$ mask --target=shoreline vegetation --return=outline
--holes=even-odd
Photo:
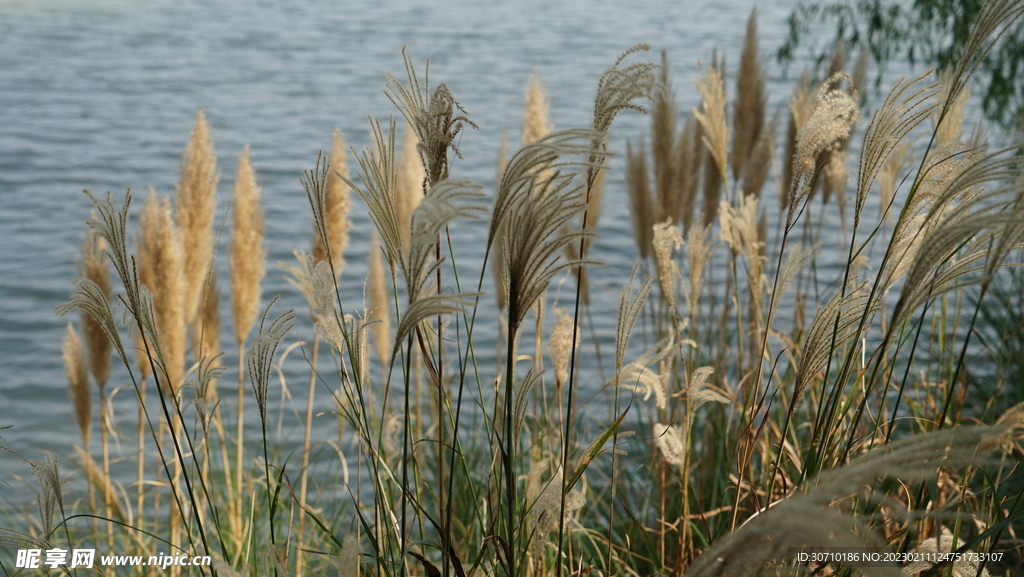
[[[56,457],[35,464],[39,515],[3,519],[0,540],[6,550],[95,548],[105,554],[150,556],[158,551],[212,556],[212,568],[169,568],[170,574],[425,577],[639,575],[1020,575],[1024,483],[1018,464],[1024,405],[1003,406],[994,392],[981,411],[968,407],[968,354],[990,292],[1020,259],[1024,245],[1024,173],[1014,147],[992,150],[981,131],[963,132],[971,76],[1001,34],[1024,14],[1024,0],[991,0],[983,6],[955,67],[899,80],[869,116],[861,113],[867,61],[862,55],[849,71],[840,51],[821,80],[804,74],[788,103],[768,103],[754,12],[749,20],[734,87],[725,85],[725,59],[713,56],[695,83],[702,103],[687,114],[677,110],[666,55],[656,64],[647,45],[630,48],[599,78],[590,127],[562,129],[550,125],[543,83],[533,76],[526,90],[520,146],[503,142],[494,191],[457,177],[460,135],[476,126],[451,92],[403,52],[405,73],[388,77],[384,91],[399,117],[370,123],[372,143],[356,151],[336,129],[332,147],[301,178],[314,221],[311,250],[279,266],[308,301],[309,311],[285,311],[259,289],[267,268],[260,186],[246,146],[241,152],[226,222],[230,286],[223,307],[215,269],[217,162],[206,116],[199,110],[172,198],[149,191],[133,224],[133,195],[94,195],[74,293],[56,312],[70,317],[62,349],[80,442],[72,459],[87,485],[82,495],[68,494]],[[591,307],[588,278],[605,190],[609,130],[622,112],[650,114],[651,134],[626,146],[625,179],[640,261],[622,284],[617,311]],[[274,426],[274,401],[286,380],[279,367],[289,353],[308,359],[301,451],[286,450]],[[363,302],[344,302],[339,283],[365,282],[343,275],[356,196],[368,208],[373,227]],[[917,557],[917,562],[865,566],[848,558],[801,561],[796,553],[844,548]],[[461,260],[452,232],[459,222],[482,219],[488,226],[484,261]],[[130,383],[138,401],[137,426],[124,431],[111,424],[110,381]],[[839,278],[825,278],[815,265],[825,227],[837,228],[846,258]],[[615,314],[614,352],[602,358],[587,332],[587,316]],[[339,422],[336,439],[313,438],[314,398],[330,396]],[[221,310],[229,311],[239,365],[222,362]],[[143,568],[61,568],[72,574],[148,574]],[[548,296],[551,283],[564,281],[574,295],[556,307]],[[581,385],[582,364],[602,367],[602,385]],[[293,328],[300,315],[309,315],[315,332],[299,337]],[[487,274],[495,279],[497,308],[482,298]],[[0,562],[4,575],[26,574],[7,555]],[[824,205],[836,203],[841,222],[826,221]]]

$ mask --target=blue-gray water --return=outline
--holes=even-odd
[[[69,457],[78,439],[59,350],[66,322],[52,311],[69,297],[90,204],[81,189],[120,194],[131,187],[138,207],[149,185],[162,195],[173,194],[179,159],[198,109],[203,108],[212,126],[221,173],[219,215],[226,207],[239,151],[248,142],[264,195],[270,263],[293,260],[292,250],[310,246],[310,215],[298,178],[330,144],[332,128],[339,126],[356,149],[367,144],[368,118],[397,114],[383,93],[386,72],[403,73],[400,49],[405,45],[422,73],[422,61],[430,57],[430,83],[445,82],[480,130],[465,132],[452,175],[492,186],[501,131],[517,143],[526,78],[534,69],[547,85],[555,127],[588,126],[598,76],[625,49],[641,41],[668,52],[681,112],[696,104],[697,59],[708,62],[715,46],[727,55],[730,93],[751,0],[621,2],[609,0],[555,2],[427,1],[105,0],[0,0],[0,309],[0,424],[5,444],[28,459],[39,459],[45,450]],[[593,256],[607,264],[593,272],[595,308],[599,330],[611,335],[618,293],[636,257],[623,188],[621,152],[626,138],[637,140],[646,130],[647,118],[625,112],[613,128],[615,159]],[[771,106],[787,98],[793,85],[767,57],[783,40],[788,3],[772,3],[759,7],[761,48],[768,62]],[[342,286],[352,302],[362,293],[369,222],[359,204]],[[0,453],[0,501],[19,501],[27,468],[14,456]],[[282,294],[281,308],[295,308],[301,320],[308,308],[280,271],[269,267],[263,294]],[[109,383],[118,422],[134,423],[134,396],[122,368]],[[478,264],[482,229],[459,227],[460,260]],[[305,387],[300,354],[289,367],[295,409],[302,411]],[[228,308],[224,301],[225,364],[235,366]],[[306,322],[288,340],[312,336]],[[324,432],[333,430],[333,416],[318,420]],[[218,263],[226,287],[224,241]],[[332,402],[324,395],[321,410],[331,410]]]

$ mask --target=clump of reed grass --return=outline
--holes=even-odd
[[[91,433],[91,417],[92,413],[90,387],[87,366],[83,357],[81,340],[73,327],[69,322],[62,345],[62,353],[69,385],[69,395],[74,411],[74,418],[80,430],[83,446],[88,447]]]
[[[730,128],[723,59],[715,58],[697,85],[703,102],[679,128],[666,65],[631,60],[641,47],[628,51],[600,78],[590,127],[551,130],[537,84],[528,89],[524,128],[538,133],[500,161],[487,226],[487,255],[473,287],[452,224],[484,216],[484,187],[458,178],[458,138],[471,121],[444,84],[424,84],[407,54],[404,83],[389,76],[385,91],[408,124],[402,158],[396,155],[397,123],[373,121],[354,176],[347,174],[338,132],[330,158],[320,157],[302,179],[324,258],[297,253],[298,264],[284,266],[309,302],[315,338],[291,343],[293,314],[265,308],[254,339],[235,313],[243,391],[235,440],[226,435],[210,386],[224,371],[200,351],[184,394],[186,291],[156,273],[184,269],[178,216],[152,194],[141,219],[136,271],[128,246],[129,194],[121,206],[99,199],[91,227],[105,242],[125,293],[112,300],[100,281],[82,277],[63,312],[79,308],[92,318],[120,357],[139,399],[139,438],[148,433],[149,456],[139,451],[140,483],[152,486],[145,499],[115,498],[106,516],[131,527],[113,538],[136,549],[155,545],[148,533],[167,535],[190,552],[216,555],[219,574],[371,574],[379,576],[581,575],[587,567],[611,574],[740,575],[771,571],[849,575],[848,567],[797,567],[787,547],[842,545],[909,549],[940,520],[972,518],[977,526],[976,549],[1006,546],[997,529],[1012,524],[1006,474],[1018,449],[1020,409],[1011,410],[993,426],[961,426],[963,358],[975,329],[960,295],[967,285],[984,292],[1022,241],[1020,169],[1007,152],[957,144],[927,144],[905,180],[906,160],[920,126],[935,110],[955,115],[967,73],[988,44],[982,38],[940,88],[919,77],[898,82],[868,122],[860,144],[843,148],[859,115],[860,97],[832,75],[814,93],[809,79],[790,104],[790,131],[779,162],[791,175],[767,176],[774,162],[776,120],[766,123],[760,81],[737,87]],[[612,122],[623,110],[646,111],[651,98],[652,147],[627,145],[627,167],[641,253],[652,254],[654,279],[634,269],[617,303],[613,376],[595,394],[608,408],[581,399],[601,357],[580,339],[585,272],[596,227]],[[364,303],[343,302],[342,241],[329,196],[339,182],[355,191],[370,210],[371,239]],[[235,252],[263,253],[257,186],[244,150],[235,187],[231,295],[258,302],[261,263],[235,264]],[[309,361],[310,383],[301,456],[273,432],[273,397],[287,385],[283,359],[298,346]],[[317,461],[311,429],[315,385],[330,391],[340,422],[338,439],[316,439],[339,456]],[[832,193],[856,198],[839,242],[830,215],[812,214],[808,202],[820,179],[832,177]],[[486,265],[494,267],[505,309],[497,314],[494,356],[478,348],[488,307],[480,306]],[[152,400],[123,342],[114,307],[123,307],[160,387]],[[88,484],[118,496],[118,481],[82,454]],[[47,473],[39,503],[51,519],[60,506],[59,475]],[[1023,10],[1020,2],[996,5],[983,22],[991,31]],[[254,402],[260,418],[259,438],[245,439],[241,408]],[[760,67],[752,17],[740,70]],[[877,179],[887,197],[877,221],[864,214]],[[847,255],[835,279],[818,257],[837,247]],[[576,295],[549,297],[550,284],[576,278]],[[74,520],[61,513],[68,545],[81,537]],[[772,179],[783,205],[759,201]],[[704,180],[703,218],[695,221],[696,191]],[[848,172],[846,154],[858,156],[856,176]],[[321,338],[330,363],[316,361]],[[213,314],[200,325],[217,335]],[[656,281],[664,298],[647,301]],[[203,280],[217,270],[207,256]],[[551,367],[541,363],[545,335]],[[202,301],[216,311],[215,290]],[[546,324],[540,311],[558,305]]]
[[[182,251],[184,262],[182,266],[185,280],[184,309],[186,322],[191,323],[196,316],[201,314],[204,297],[205,282],[213,253],[213,221],[216,210],[216,188],[219,177],[210,129],[203,110],[199,110],[191,136],[182,158],[180,168],[180,177],[176,187],[174,216],[176,226],[181,232]]]
[[[182,243],[182,235],[171,213],[169,198],[158,199],[151,187],[140,222],[141,232],[136,244],[139,255],[139,279],[152,295],[158,338],[149,345],[157,347],[155,352],[159,357],[159,365],[167,374],[158,375],[158,381],[170,391],[175,391],[181,386],[184,370],[186,346],[186,327],[190,316],[188,312],[189,282],[197,277],[186,276],[186,253]]]

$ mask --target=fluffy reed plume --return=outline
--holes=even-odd
[[[945,107],[945,114],[940,116],[944,110],[937,106],[933,108],[932,120],[936,128],[936,144],[940,145],[960,140],[964,119],[964,110],[970,97],[970,86],[966,86],[956,94],[952,93],[953,85],[951,69],[946,71],[937,73],[937,80],[941,88],[938,97],[938,103],[948,103]]]
[[[688,310],[692,312],[696,310],[698,299],[703,288],[704,274],[704,269],[716,247],[715,243],[711,235],[711,225],[692,227],[687,234],[685,243],[687,256],[689,286],[684,285],[684,296]]]
[[[592,166],[586,170],[586,195],[591,194],[600,168],[604,164],[609,130],[617,114],[625,109],[646,113],[647,109],[635,102],[640,99],[649,97],[656,81],[654,73],[655,64],[647,62],[639,62],[623,66],[626,59],[633,53],[650,50],[649,45],[639,44],[625,51],[608,70],[602,73],[595,98],[592,128],[594,132],[590,143],[591,152],[588,159]]]
[[[748,261],[747,274],[747,283],[751,294],[752,306],[760,302],[767,284],[764,272],[766,258],[763,254],[764,244],[759,231],[758,203],[756,197],[744,195],[740,199],[739,206],[735,208],[728,202],[722,201],[720,211],[720,238],[737,254],[742,255]]]
[[[84,310],[81,310],[81,325],[89,360],[89,368],[95,382],[101,392],[109,378],[111,363],[112,342],[96,319]],[[112,295],[112,287],[109,275],[109,268],[105,248],[107,242],[90,227],[81,248],[81,258],[79,269],[80,276],[91,281],[110,299]]]
[[[264,217],[261,205],[261,190],[256,181],[255,174],[250,162],[249,146],[245,145],[240,156],[233,194],[233,215],[229,264],[231,279],[231,309],[236,341],[243,344],[259,311],[260,284],[265,272],[266,246],[263,241],[264,229]]]
[[[216,188],[219,177],[216,167],[216,159],[209,127],[204,111],[200,109],[197,113],[195,125],[180,164],[180,177],[176,187],[174,216],[177,227],[181,234],[181,253],[183,257],[182,273],[184,277],[184,313],[186,322],[191,322],[201,311],[204,284],[213,255],[213,221],[216,209]]]
[[[630,199],[633,230],[641,259],[645,259],[650,255],[652,244],[652,227],[654,223],[654,207],[652,202],[648,178],[648,170],[646,156],[646,148],[642,140],[640,144],[634,151],[631,142],[627,141],[626,156],[626,177],[627,191]]]
[[[368,275],[367,279],[369,306],[369,320],[373,322],[374,346],[380,362],[382,366],[386,366],[390,360],[389,353],[391,338],[390,294],[376,231],[371,229],[368,258]]]
[[[502,236],[505,240],[505,275],[508,282],[508,294],[513,295],[513,280],[531,292],[540,288],[547,289],[547,282],[565,266],[554,263],[559,253],[572,239],[579,240],[583,233],[562,236],[563,225],[585,208],[585,203],[569,186],[572,175],[554,175],[543,181],[538,178],[539,173],[563,164],[559,162],[561,156],[585,154],[592,158],[603,158],[603,154],[591,148],[594,141],[603,142],[603,136],[591,130],[570,129],[556,131],[520,149],[512,157],[502,173],[487,235],[487,246],[494,247],[502,225],[507,219],[508,233]],[[516,294],[516,314],[525,312],[544,291],[529,295],[522,293]],[[518,325],[519,320],[510,316],[510,324]],[[533,197],[538,197],[538,202],[526,202]],[[534,258],[540,258],[545,264],[535,263]],[[509,303],[511,316],[513,306]]]
[[[291,311],[286,311],[268,323],[267,319],[271,308],[277,299],[269,303],[262,316],[258,334],[251,344],[246,355],[246,364],[264,429],[264,439],[266,434],[268,393],[275,352],[281,341],[292,327],[291,321],[295,318]]]
[[[185,261],[179,231],[172,218],[169,201],[166,197],[159,200],[151,187],[140,220],[140,234],[136,242],[139,259],[140,280],[153,295],[154,320],[159,337],[157,343],[150,342],[150,347],[156,345],[166,365],[167,374],[157,375],[163,385],[169,382],[173,391],[181,384],[185,358],[187,284],[184,271]],[[203,285],[201,281],[197,284],[202,289]]]
[[[759,198],[767,180],[772,167],[776,133],[779,117],[779,110],[777,110],[771,121],[761,130],[746,162],[742,175],[742,190],[745,196]]]
[[[885,217],[891,224],[893,215],[891,207],[899,181],[904,177],[903,171],[905,167],[912,159],[909,153],[912,142],[906,141],[895,146],[882,165],[877,177],[880,195],[879,208],[879,218]]]
[[[845,223],[846,191],[850,176],[847,164],[850,156],[849,152],[844,148],[840,148],[831,152],[828,156],[828,163],[823,167],[825,185],[825,190],[829,192],[829,196],[835,193],[839,208],[841,221]],[[828,203],[828,197],[824,197],[823,202]]]
[[[333,142],[330,157],[328,162],[329,170],[322,193],[318,199],[323,205],[323,224],[317,223],[314,228],[314,235],[312,247],[312,255],[317,262],[330,260],[329,264],[335,275],[340,275],[345,267],[344,252],[348,245],[350,224],[349,213],[351,209],[350,188],[346,181],[349,177],[348,160],[344,138],[340,130],[336,128],[333,135]]]
[[[62,479],[59,472],[57,457],[48,454],[43,462],[30,462],[33,474],[36,478],[40,488],[37,492],[40,516],[42,525],[42,534],[49,537],[53,532],[53,514],[59,510],[63,519],[64,505],[63,501],[62,488],[67,479]]]
[[[556,385],[561,388],[567,381],[569,361],[573,343],[574,324],[573,319],[563,307],[554,309],[556,321],[552,328],[548,343],[548,353],[555,371]],[[576,344],[579,345],[579,334],[576,333]]]
[[[782,164],[783,168],[782,186],[779,190],[779,201],[781,210],[788,208],[790,190],[792,189],[793,173],[793,163],[796,154],[797,138],[799,131],[810,117],[814,109],[814,100],[810,85],[809,73],[804,69],[799,85],[795,90],[789,104],[790,117],[788,125]]]
[[[507,303],[507,282],[505,276],[504,249],[504,240],[507,233],[507,226],[503,219],[498,225],[494,239],[494,246],[491,252],[491,266],[494,280],[496,303],[499,310],[505,310]],[[507,159],[507,133],[503,131],[498,156],[495,181],[497,187],[502,183]]]
[[[703,157],[703,150],[701,128],[694,116],[689,114],[677,142],[676,158],[678,159],[678,167],[675,173],[675,187],[679,196],[679,209],[678,220],[683,226],[684,231],[689,231],[692,224],[700,185],[701,165]]]
[[[687,452],[684,439],[685,433],[681,427],[673,425],[667,425],[660,423],[656,423],[653,428],[653,432],[655,444],[661,453],[664,459],[682,473],[685,466],[685,456]]]
[[[82,344],[77,332],[69,322],[62,345],[62,353],[69,385],[69,394],[73,406],[75,420],[80,430],[83,446],[89,447],[91,428],[91,401],[90,388],[87,369],[82,353]]]
[[[658,372],[652,367],[660,367],[669,356],[677,350],[674,339],[671,335],[660,341],[653,347],[627,365],[622,368],[619,381],[623,388],[644,395],[643,400],[648,401],[653,394],[657,408],[661,411],[665,411],[667,407],[668,396],[667,385],[670,375],[667,371]]]
[[[700,109],[694,107],[693,114],[703,129],[703,142],[707,152],[704,163],[705,185],[704,193],[705,197],[703,219],[704,226],[713,222],[717,214],[722,185],[727,179],[728,129],[725,110],[727,97],[725,90],[723,73],[717,65],[702,70],[702,78],[695,83],[702,98]]]
[[[880,171],[899,146],[903,146],[902,154],[895,154],[900,163],[890,167],[889,179],[882,188],[883,205],[891,198],[893,185],[909,143],[900,144],[911,131],[930,115],[937,105],[933,100],[936,86],[923,84],[928,72],[912,79],[902,78],[888,94],[882,105],[873,113],[864,134],[857,182],[854,227],[858,226],[868,193]]]
[[[796,148],[792,162],[793,178],[789,193],[786,229],[791,229],[804,200],[809,196],[817,178],[817,160],[822,152],[829,151],[840,141],[848,137],[853,125],[860,117],[855,89],[852,95],[838,88],[838,83],[841,78],[849,79],[845,74],[840,73],[831,77],[822,84],[817,93],[814,111],[797,133]]]
[[[221,352],[220,339],[220,324],[221,320],[219,307],[221,295],[216,275],[212,275],[204,285],[208,287],[204,298],[200,328],[202,338],[200,340],[200,351],[196,354],[199,359],[207,359],[213,366],[220,366],[219,356]]]
[[[675,280],[681,276],[673,256],[674,251],[681,247],[683,239],[679,228],[672,224],[670,220],[652,226],[652,242],[658,274],[658,281],[662,295],[673,311],[675,306]]]
[[[519,328],[528,311],[545,292],[550,281],[558,272],[575,263],[558,263],[558,257],[568,243],[576,241],[587,233],[581,231],[565,234],[562,228],[586,208],[581,189],[572,186],[573,174],[565,176],[556,175],[541,183],[534,198],[520,195],[513,199],[508,209],[508,231],[505,260],[507,264],[509,327]]]
[[[535,555],[542,554],[550,532],[558,529],[560,521],[566,524],[570,521],[573,515],[586,504],[586,499],[581,491],[567,487],[563,497],[563,476],[560,469],[545,487],[541,494],[533,504],[530,523]]]
[[[412,213],[424,198],[424,170],[417,150],[419,142],[412,126],[407,122],[403,136],[401,152],[397,162],[396,188],[398,219],[400,227],[402,246],[408,250],[410,234],[410,219]]]
[[[479,192],[480,186],[467,181],[446,180],[434,185],[431,191],[412,215],[412,233],[408,254],[402,255],[401,268],[405,279],[408,305],[400,321],[395,338],[395,351],[403,338],[410,333],[419,323],[427,318],[461,311],[465,302],[462,298],[466,294],[434,294],[428,282],[441,263],[435,257],[435,246],[438,236],[454,219],[475,219],[483,208],[475,202],[484,195]]]
[[[903,483],[932,479],[940,467],[960,468],[982,462],[977,451],[990,449],[1004,437],[1007,427],[974,426],[916,435],[876,449],[812,480],[806,490],[773,503],[767,510],[749,519],[738,529],[703,552],[689,568],[689,577],[717,577],[752,574],[769,567],[783,575],[800,574],[802,569],[786,567],[792,560],[792,548],[844,546],[884,550],[884,539],[868,525],[869,518],[855,517],[849,509],[850,496],[861,495],[861,502],[884,502],[895,508],[898,504],[871,488],[878,479],[896,479]],[[896,567],[857,567],[867,577],[900,575]],[[895,513],[897,518],[905,518],[915,513]]]
[[[403,250],[398,213],[397,180],[394,162],[395,154],[395,121],[391,118],[386,138],[377,120],[371,120],[371,136],[373,140],[372,146],[367,146],[357,159],[360,166],[362,187],[349,180],[348,184],[356,191],[368,206],[370,217],[381,237],[390,270],[395,271],[403,257]],[[314,213],[314,221],[323,222],[324,216],[317,199],[318,189],[313,189],[309,197]]]
[[[555,128],[549,119],[549,101],[546,95],[546,91],[538,75],[533,71],[529,78],[524,99],[524,113],[521,140],[523,146],[534,142],[551,132]]]
[[[653,284],[653,277],[647,277],[642,283],[635,296],[631,294],[637,271],[640,266],[638,262],[634,267],[629,281],[623,288],[620,294],[619,306],[617,310],[616,339],[616,357],[615,365],[617,374],[622,369],[626,351],[634,325],[640,313]]]
[[[468,118],[445,84],[439,84],[431,94],[429,88],[429,60],[426,65],[425,86],[421,86],[411,59],[403,48],[402,52],[407,74],[407,85],[402,84],[389,74],[385,93],[413,128],[419,141],[418,149],[428,184],[427,189],[432,189],[434,185],[448,177],[450,166],[448,154],[450,148],[457,156],[461,156],[455,143],[460,132],[467,126],[478,128]],[[456,110],[463,113],[457,115]]]
[[[736,99],[733,112],[733,153],[730,160],[734,179],[738,181],[743,174],[744,169],[756,146],[765,121],[767,100],[766,91],[766,79],[758,51],[757,30],[757,13],[755,5],[748,19],[736,83]]]
[[[653,217],[651,224],[671,219],[673,223],[678,222],[680,195],[674,186],[676,182],[675,173],[677,168],[676,157],[676,116],[675,97],[670,80],[667,53],[663,48],[657,84],[652,92],[651,121],[652,148],[655,180],[655,195],[657,199],[657,215]]]
[[[339,577],[359,577],[360,573],[359,561],[360,551],[360,544],[357,536],[350,534],[345,537],[342,543],[342,547],[336,562]]]
[[[592,189],[585,212],[581,216],[580,229],[596,230],[602,211],[606,171],[600,171]],[[594,237],[589,235],[582,238],[582,243],[570,243],[566,245],[566,257],[570,260],[584,260],[592,245]],[[585,305],[590,305],[590,298],[588,266],[584,265],[573,268],[579,275],[580,290],[579,294],[580,302]],[[583,216],[587,221],[583,227]]]
[[[854,329],[867,306],[873,311],[880,307],[881,302],[877,299],[869,304],[867,295],[860,288],[846,294],[838,293],[830,300],[824,308],[819,307],[803,344],[794,387],[794,406],[800,398],[807,385],[825,369],[831,355],[846,343],[858,336]]]

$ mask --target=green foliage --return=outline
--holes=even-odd
[[[801,2],[788,17],[789,34],[785,43],[778,49],[777,58],[782,63],[792,62],[799,47],[804,44],[811,50],[819,67],[827,61],[835,46],[841,45],[848,50],[867,49],[874,61],[883,65],[902,58],[911,66],[923,64],[943,70],[954,66],[962,54],[984,3],[980,0],[915,0],[910,6],[891,0],[848,0],[834,3]],[[1024,73],[1024,22],[1007,22],[994,49],[982,60],[977,80],[983,85],[982,107],[987,118],[1007,129],[1024,130],[1024,84],[1019,81]],[[835,36],[823,46],[814,46],[809,39],[812,26],[831,22],[835,27]],[[880,70],[875,83],[877,89],[882,77]]]

